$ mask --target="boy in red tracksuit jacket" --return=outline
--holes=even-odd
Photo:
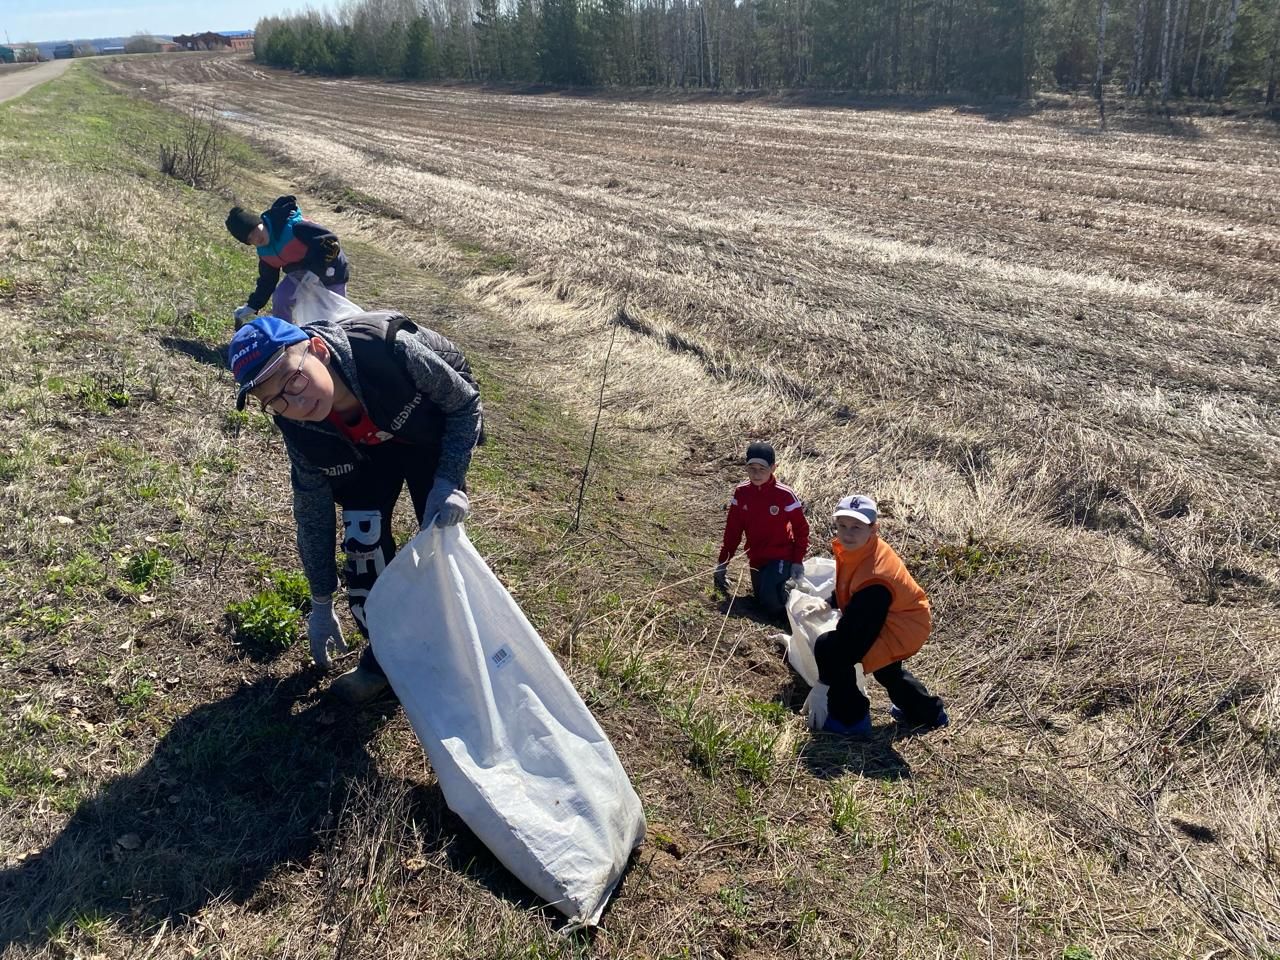
[[[736,488],[730,501],[722,545],[714,577],[715,587],[728,594],[727,565],[737,550],[744,532],[755,600],[766,614],[775,617],[785,616],[786,582],[803,576],[803,561],[809,544],[809,526],[803,510],[803,503],[790,487],[778,483],[774,477],[776,466],[774,450],[768,443],[754,442],[748,446],[746,457],[747,481]]]

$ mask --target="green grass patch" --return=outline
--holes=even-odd
[[[164,555],[157,548],[149,547],[123,559],[121,564],[123,574],[128,583],[140,589],[151,589],[170,580],[174,569],[173,561]]]
[[[122,707],[132,710],[140,709],[150,702],[157,692],[155,684],[151,678],[135,678],[127,689],[117,694],[117,701]]]
[[[831,823],[834,830],[855,840],[861,838],[866,830],[868,812],[864,804],[849,785],[843,784],[833,788],[831,794],[832,808]]]

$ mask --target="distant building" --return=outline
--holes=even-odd
[[[230,40],[212,31],[208,31],[200,34],[184,35],[174,35],[173,40],[182,50],[213,50],[230,48]]]
[[[254,41],[254,31],[224,31],[220,34],[229,40],[233,50],[252,50]]]
[[[41,59],[38,48],[29,44],[18,44],[10,46],[0,46],[0,63],[9,63],[36,62]]]
[[[254,38],[254,31],[236,31],[216,32],[208,31],[200,34],[184,35],[176,35],[172,38],[176,49],[187,50],[252,50]]]

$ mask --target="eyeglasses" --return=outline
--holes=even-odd
[[[307,348],[303,352],[297,367],[284,383],[282,388],[279,392],[268,399],[259,399],[258,402],[264,412],[279,416],[285,415],[291,402],[289,398],[302,395],[309,385],[310,381],[309,377],[301,372],[306,359],[312,348],[311,343],[307,342]]]

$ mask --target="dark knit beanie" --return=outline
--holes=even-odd
[[[775,464],[775,452],[771,445],[762,441],[751,442],[747,449],[746,458],[746,462],[749,463],[754,460],[763,460],[765,464],[771,466]]]
[[[225,222],[228,230],[240,243],[249,243],[249,234],[262,222],[260,214],[250,212],[236,205],[230,210]]]

